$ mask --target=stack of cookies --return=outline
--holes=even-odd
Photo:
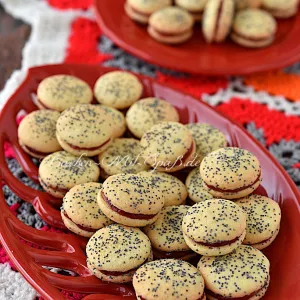
[[[150,36],[159,42],[169,44],[177,44],[182,43],[190,39],[193,35],[193,24],[202,22],[202,31],[206,42],[211,43],[215,42],[218,43],[223,42],[230,35],[232,41],[245,47],[255,48],[264,47],[270,45],[274,40],[277,28],[277,24],[275,19],[284,19],[292,17],[297,14],[298,8],[299,0],[289,0],[285,1],[279,0],[175,0],[175,6],[172,6],[172,0],[127,0],[125,3],[125,10],[128,16],[135,21],[142,24],[148,24],[148,32]]]
[[[95,84],[93,92],[89,85],[78,78],[67,75],[57,75],[46,78],[40,83],[35,101],[40,110],[30,113],[22,121],[18,130],[20,146],[31,156],[41,159],[39,170],[39,181],[45,191],[57,198],[62,198],[61,217],[66,227],[75,234],[89,238],[86,248],[87,266],[91,273],[103,281],[118,283],[132,282],[138,299],[257,299],[262,298],[268,287],[270,279],[270,262],[260,250],[270,245],[279,233],[281,216],[280,206],[270,198],[255,193],[262,180],[261,166],[255,155],[244,149],[229,146],[225,134],[210,124],[193,123],[182,125],[176,108],[165,100],[151,97],[141,99],[145,88],[137,77],[127,72],[115,71],[102,75]]]

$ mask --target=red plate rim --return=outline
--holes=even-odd
[[[200,65],[195,68],[195,64],[182,64],[178,65],[178,60],[162,59],[159,58],[154,54],[144,49],[139,48],[132,44],[130,40],[127,36],[130,36],[130,31],[128,35],[120,35],[116,29],[114,15],[111,11],[109,12],[105,9],[106,5],[105,3],[109,2],[111,10],[116,6],[114,11],[122,9],[123,11],[123,4],[121,8],[119,2],[126,0],[116,0],[112,1],[106,0],[93,0],[93,7],[96,15],[96,19],[103,33],[109,37],[115,44],[124,49],[131,54],[140,58],[150,63],[166,68],[188,73],[193,74],[220,75],[244,75],[283,68],[294,63],[300,59],[300,43],[296,44],[296,46],[291,46],[295,38],[300,35],[300,11],[295,18],[295,23],[292,29],[289,33],[288,40],[275,45],[271,45],[269,48],[254,49],[250,51],[263,51],[264,60],[258,54],[254,61],[259,61],[261,62],[251,65],[247,65],[244,69],[242,62],[230,64],[230,71],[228,65],[211,68],[213,67]],[[264,51],[276,52],[276,59],[270,60]],[[134,26],[140,26],[133,23],[131,24]],[[169,55],[172,56],[171,50],[171,46]],[[287,47],[290,51],[284,51]]]
[[[9,236],[7,229],[8,220],[12,215],[7,206],[0,203],[3,208],[3,210],[0,216],[0,240],[11,259],[23,275],[29,282],[40,294],[48,299],[53,299],[57,300],[63,298],[53,298],[45,287],[38,283],[42,281],[37,281],[33,270],[27,262],[23,260],[19,254],[19,251],[16,251],[16,246]],[[63,65],[47,65],[33,68],[29,70],[26,78],[4,106],[0,114],[0,121],[9,110],[15,96],[24,85],[26,85],[33,73],[44,73],[47,77],[47,70],[58,69],[63,69],[64,74],[68,70],[70,74],[74,70],[82,70],[86,72],[94,70],[97,70],[105,72],[115,70],[115,68],[107,68],[99,66],[75,64],[65,64]],[[187,95],[191,99],[197,102],[201,101],[201,106],[203,106],[217,114],[222,118],[229,120],[232,125],[238,127],[255,145],[257,147],[268,157],[288,183],[290,189],[295,197],[294,199],[298,205],[298,213],[300,213],[300,193],[297,187],[290,177],[283,168],[271,154],[253,137],[241,126],[230,118],[219,112],[206,103]],[[157,83],[154,79],[141,75],[137,75],[140,79],[153,85],[159,86],[175,91],[176,90],[166,85]],[[121,299],[120,296],[112,296],[112,299]],[[0,149],[1,155],[3,155],[3,149]],[[2,139],[3,132],[1,132],[0,139]],[[180,90],[176,91],[183,94]],[[0,180],[2,176],[0,172]],[[4,226],[6,230],[3,230]],[[90,296],[88,297],[92,298],[94,297]]]

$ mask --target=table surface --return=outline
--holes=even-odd
[[[0,90],[3,88],[6,81],[10,76],[13,71],[21,67],[22,49],[25,43],[29,36],[30,32],[30,26],[26,24],[19,20],[15,19],[9,15],[5,13],[2,7],[0,5]]]

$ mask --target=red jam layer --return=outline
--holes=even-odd
[[[183,258],[186,256],[195,254],[196,255],[192,250],[180,251],[167,252],[158,250],[152,247],[153,255],[156,259],[164,259],[168,258],[179,259]]]
[[[92,232],[93,233],[97,231],[98,230],[82,226],[76,223],[68,216],[66,212],[64,212],[64,216],[76,225],[76,226],[82,230],[89,232]]]
[[[203,293],[203,295],[199,298],[195,300],[203,300],[205,297],[205,293]],[[142,300],[147,300],[147,299],[140,296],[138,297]]]
[[[36,155],[41,156],[46,156],[52,153],[52,152],[47,153],[41,152],[35,149],[25,145],[21,145],[28,150],[30,152]]]
[[[126,212],[114,206],[111,202],[105,195],[103,191],[101,193],[102,200],[103,199],[112,210],[123,216],[131,219],[148,220],[149,220],[155,217],[157,215],[155,214],[148,215],[142,214],[134,214]]]
[[[161,31],[157,29],[152,26],[151,28],[155,31],[158,35],[166,37],[174,37],[183,35],[189,32],[190,31],[192,30],[190,29],[188,29],[182,32],[178,33],[169,33]]]
[[[121,276],[129,273],[134,272],[138,269],[136,268],[128,271],[122,272],[116,271],[112,271],[98,270],[105,275],[110,276]]]
[[[38,100],[36,100],[39,104],[39,105],[45,109],[54,110],[50,108],[40,101],[40,99],[36,98]]]
[[[201,245],[203,245],[209,247],[220,247],[229,245],[237,241],[240,237],[241,236],[239,236],[234,239],[227,241],[218,242],[214,243],[198,242],[194,240],[193,241],[198,244]]]
[[[84,147],[80,147],[67,143],[69,147],[70,147],[76,150],[83,150],[92,151],[97,150],[105,145],[110,142],[111,139],[108,139],[107,141],[100,145],[95,147],[86,148]]]
[[[211,185],[208,185],[205,181],[205,185],[209,188],[215,191],[222,192],[230,192],[234,193],[239,192],[251,187],[252,186],[260,180],[261,176],[261,174],[259,174],[259,175],[255,181],[247,186],[241,187],[242,188],[232,189],[223,189],[217,188]]]
[[[45,183],[45,182],[40,179],[41,183],[45,186],[53,190],[63,193],[66,193],[70,190],[68,189],[61,188],[55,187],[54,187]]]
[[[270,36],[271,37],[258,38],[246,36],[235,31],[233,31],[234,35],[238,36],[238,37],[243,39],[246,40],[256,42],[260,42],[268,40],[268,39],[272,37]]]
[[[151,15],[151,13],[146,13],[142,12],[135,8],[131,5],[128,4],[128,1],[127,4],[131,10],[137,14],[138,14],[145,17],[150,17]]]
[[[223,6],[224,2],[225,1],[221,0],[220,3],[217,14],[216,22],[214,32],[214,36],[215,38],[219,30],[220,24],[221,22],[220,21],[223,9]]]

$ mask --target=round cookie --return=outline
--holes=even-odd
[[[133,286],[138,300],[146,299],[149,300],[163,299],[194,300],[207,300],[204,291],[204,281],[202,276],[198,270],[194,266],[187,262],[181,260],[169,259],[162,259],[147,263],[138,269],[134,275],[133,280]]]
[[[137,268],[146,262],[152,260],[151,244],[147,236],[138,228],[132,228],[118,224],[113,224],[97,231],[90,239],[87,244],[86,250],[87,258],[87,265],[94,275],[104,281],[119,283],[130,282]]]
[[[200,175],[200,173],[199,168],[194,168],[189,174],[186,179],[186,180],[185,184],[188,192],[188,195],[193,204],[203,201],[209,200],[213,199],[213,197],[208,191],[203,188],[203,181]]]
[[[237,200],[235,203],[241,207],[245,211],[247,215],[247,221],[246,236],[243,242],[245,244],[250,245],[260,250],[265,248],[271,244],[275,239],[278,233],[280,228],[281,212],[279,205],[273,200],[267,197],[262,196],[258,195],[251,195],[249,197]]]
[[[183,236],[182,227],[182,222],[183,218],[187,212],[190,207],[183,205],[178,206],[172,206],[164,207],[160,213],[158,219],[152,224],[145,227],[144,231],[150,240],[153,248],[153,254],[155,259],[170,258],[188,260],[196,255],[187,245]]]
[[[158,218],[158,214],[164,205],[164,196],[161,191],[157,190],[146,178],[137,174],[118,174],[109,177],[103,184],[103,188],[98,194],[98,204],[105,215],[116,222],[124,225],[136,227],[143,227],[154,222]]]
[[[48,109],[55,110],[61,112],[70,107],[79,104],[84,104],[91,103],[93,98],[93,94],[91,89],[89,85],[84,81],[74,76],[60,74],[62,75],[56,75],[50,76],[41,81],[38,87],[37,92],[37,106],[41,109]]]
[[[261,6],[262,2],[262,0],[235,0],[235,6],[237,10],[241,10],[249,8],[259,8]]]
[[[99,180],[100,172],[99,168],[92,159],[85,157],[79,158],[67,152],[63,151],[59,151],[51,154],[45,157],[42,161],[39,167],[39,180],[41,185],[45,191],[58,198],[63,198],[68,191],[73,187],[78,184],[86,183],[91,182],[96,182]]]
[[[129,17],[135,21],[136,21],[143,24],[147,24],[151,14],[158,10],[168,6],[172,5],[172,0],[146,0],[148,1],[140,0],[127,0],[125,3],[124,7],[125,11]]]
[[[151,129],[145,132],[141,140],[142,154],[146,162],[158,171],[173,172],[180,170],[186,167],[193,158],[195,153],[195,143],[189,130],[182,124],[174,122],[165,122],[153,126]]]
[[[270,278],[269,272],[270,264],[266,256],[258,250],[250,246],[242,245],[231,253],[220,257],[211,257],[203,256],[198,263],[198,268],[203,276],[205,281],[207,298],[211,300],[222,299],[239,299],[258,300],[264,295],[268,287]]]
[[[105,216],[99,208],[97,201],[97,195],[99,191],[102,187],[101,183],[91,182],[77,185],[70,189],[64,197],[63,202],[61,209],[61,216],[64,223],[69,230],[79,235],[86,237],[90,237],[99,229],[107,226],[113,223],[112,221]]]
[[[203,187],[211,194],[216,197],[227,199],[237,199],[251,194],[260,184],[262,177],[260,164],[257,158],[250,152],[244,149],[232,147],[225,147],[227,148],[222,148],[211,153],[206,156],[201,163],[200,168],[200,173],[203,180]]]
[[[277,28],[276,20],[272,16],[272,15],[265,11],[257,9],[247,9],[238,12],[235,17],[233,24],[231,36],[232,40],[240,45],[247,47],[254,48],[264,47],[269,45],[273,42]]]
[[[193,33],[193,29],[194,21],[192,16],[185,10],[178,7],[172,6],[159,10],[152,14],[149,20],[148,32],[152,38],[162,43],[171,44],[175,44],[182,43],[186,41],[192,37]]]
[[[101,167],[104,171],[106,178],[109,176],[122,173],[132,173],[134,174],[149,169],[149,166],[146,164],[141,156],[141,152],[140,141],[132,138],[119,138],[114,140],[108,148],[104,152],[99,155],[99,163]]]
[[[134,75],[128,72],[122,71],[113,71],[105,74],[99,77],[95,84],[94,89],[94,94],[98,102],[105,105],[118,109],[125,109],[129,107],[141,97],[143,92],[143,86],[139,79]]]
[[[179,116],[177,111],[174,106],[167,102],[163,100],[158,98],[150,97],[141,100],[132,105],[127,112],[126,117],[126,122],[129,129],[134,136],[138,138],[141,138],[143,134],[153,126],[161,122],[170,121],[179,122]]]
[[[208,0],[175,0],[175,4],[180,7],[188,11],[193,17],[196,22],[202,21],[203,11]]]
[[[202,123],[190,123],[185,126],[191,131],[193,137],[196,144],[196,150],[197,160],[201,162],[204,157],[208,154],[220,148],[226,147],[227,143],[226,137],[221,131],[214,127],[208,124]]]
[[[209,43],[215,42],[219,43],[225,40],[230,31],[234,14],[234,0],[209,0],[206,5],[204,11],[202,23],[202,29],[205,40]]]
[[[118,138],[122,136],[125,132],[127,128],[125,118],[123,113],[118,110],[114,108],[103,105],[100,106],[102,107],[106,114],[107,114],[112,118],[113,126],[114,127],[112,136],[115,138]]]
[[[64,111],[58,119],[56,127],[56,135],[60,144],[64,150],[74,155],[81,156],[93,156],[97,155],[103,151],[108,147],[112,140],[115,125],[113,123],[112,115],[106,113],[102,107],[98,105],[86,104],[74,106]]]
[[[58,151],[62,149],[56,138],[55,131],[56,133],[56,123],[61,113],[55,111],[49,110],[39,110],[30,113],[24,117],[20,124],[18,128],[18,133],[19,143],[23,150],[32,156],[38,158],[43,158],[48,155],[54,152]]]
[[[187,191],[185,186],[182,181],[181,181],[176,177],[170,174],[151,170],[147,172],[145,171],[139,173],[139,175],[148,177],[151,183],[150,184],[163,193],[165,199],[164,206],[168,206],[179,205],[184,204],[187,197]]]
[[[241,208],[232,201],[221,199],[211,199],[213,200],[202,201],[192,206],[184,217],[182,223],[183,235],[188,246],[194,251],[199,254],[207,256],[218,256],[228,254],[242,244],[246,234],[246,214]]]
[[[263,9],[267,10],[268,12],[276,18],[281,18],[286,19],[284,18],[289,18],[297,14],[299,2],[299,0],[262,0],[262,5]]]

